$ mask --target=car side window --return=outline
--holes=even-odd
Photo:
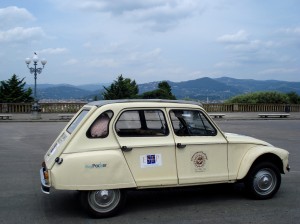
[[[119,118],[115,126],[117,134],[121,137],[140,137],[161,136],[165,136],[169,134],[169,130],[166,124],[166,120],[164,114],[161,110],[130,110],[128,111],[124,111]]]
[[[214,127],[204,115],[201,111],[195,110],[171,110],[170,113],[170,117],[171,119],[174,132],[177,136],[214,136],[218,133]]]
[[[87,137],[92,138],[104,138],[108,136],[109,132],[109,123],[113,115],[113,112],[111,111],[107,111],[102,113],[101,113],[93,123],[90,128],[89,128],[87,133]]]

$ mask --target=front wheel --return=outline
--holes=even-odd
[[[92,217],[99,218],[110,217],[115,215],[119,213],[125,202],[126,197],[126,193],[124,190],[114,189],[112,190],[105,190],[85,191],[81,192],[81,202],[84,208]]]
[[[249,196],[255,199],[267,199],[271,198],[275,195],[279,188],[281,183],[281,176],[279,171],[277,167],[271,163],[265,162],[257,164],[253,167],[252,167],[247,176],[245,182],[246,189]]]

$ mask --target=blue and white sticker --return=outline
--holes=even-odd
[[[140,156],[140,160],[141,168],[157,167],[162,166],[162,158],[161,154],[149,154],[147,155],[142,155]]]

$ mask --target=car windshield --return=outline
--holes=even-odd
[[[79,114],[73,121],[70,125],[67,130],[67,132],[71,134],[76,128],[79,124],[89,111],[90,110],[85,109],[83,110],[82,110]]]

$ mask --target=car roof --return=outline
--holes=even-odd
[[[176,100],[157,99],[120,99],[116,100],[108,100],[94,101],[87,104],[87,105],[100,107],[104,105],[112,104],[125,103],[133,103],[137,102],[142,103],[169,103],[184,104],[197,105],[201,107],[202,107],[202,104],[198,102],[194,101]]]

